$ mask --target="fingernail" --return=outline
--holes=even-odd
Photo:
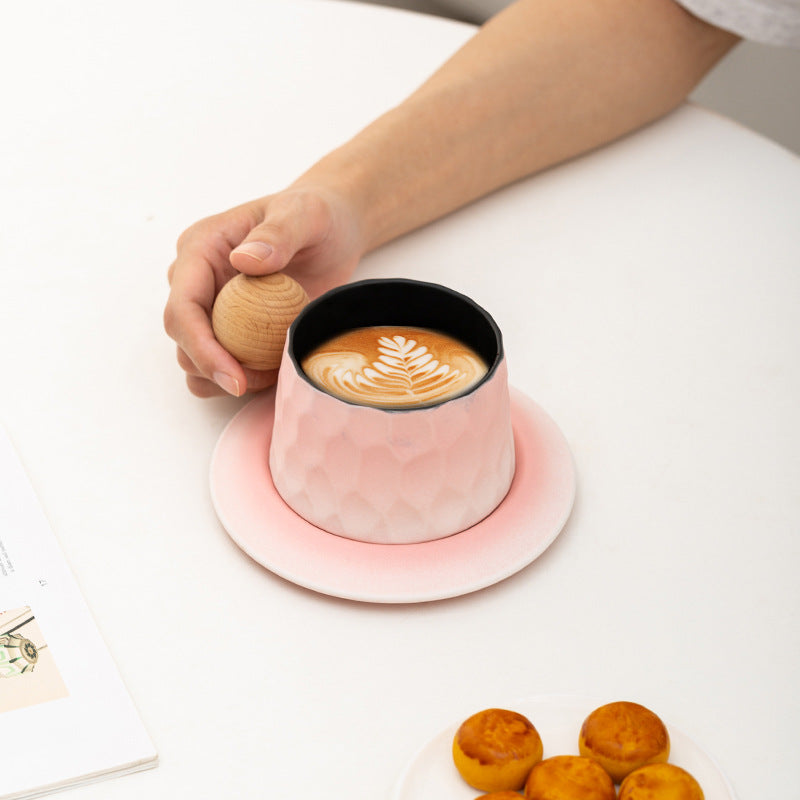
[[[221,372],[216,372],[213,376],[214,381],[224,390],[228,393],[234,396],[239,397],[241,393],[238,380],[228,374]]]
[[[232,253],[245,255],[258,261],[262,261],[269,257],[273,251],[273,247],[269,244],[262,242],[247,242],[234,249]]]

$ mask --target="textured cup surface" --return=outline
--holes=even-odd
[[[486,517],[505,497],[514,474],[514,450],[506,367],[500,334],[490,316],[467,298],[433,284],[399,281],[365,281],[337,289],[310,304],[291,327],[278,379],[274,428],[269,456],[272,479],[279,494],[296,513],[327,532],[366,542],[400,544],[434,540],[462,531]],[[300,368],[303,352],[332,329],[377,324],[381,322],[438,327],[478,348],[491,368],[483,380],[467,393],[436,405],[411,408],[376,408],[339,399],[314,386]],[[382,298],[373,310],[365,312],[373,293]],[[469,330],[483,326],[482,334]]]

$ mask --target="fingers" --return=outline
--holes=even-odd
[[[201,397],[222,392],[212,392],[204,386],[203,381],[215,384],[219,389],[235,396],[240,396],[247,390],[247,378],[243,368],[216,340],[211,329],[205,308],[194,301],[183,299],[173,288],[164,313],[164,326],[169,336],[175,340],[178,346],[178,364],[186,371],[190,390]]]
[[[299,252],[322,244],[330,231],[331,223],[330,209],[320,197],[312,193],[292,192],[273,196],[268,202],[262,222],[253,228],[239,245],[231,251],[230,262],[236,269],[246,274],[255,275],[267,274],[283,269]]]
[[[345,280],[355,267],[359,254],[354,224],[341,225],[342,218],[350,219],[332,193],[295,188],[235,208],[216,216],[204,219],[187,229],[178,240],[176,259],[169,269],[170,294],[164,313],[164,327],[179,347],[178,361],[186,373],[189,388],[196,395],[206,397],[225,392],[239,397],[247,390],[256,391],[276,383],[277,371],[256,371],[245,368],[217,342],[212,330],[210,317],[215,298],[222,287],[237,271],[250,275],[269,274],[288,267],[287,272],[297,278],[312,297]]]
[[[186,381],[187,386],[192,394],[203,399],[212,397],[228,395],[228,394],[215,383],[204,378],[188,375],[187,374]]]
[[[178,238],[177,257],[169,269],[170,294],[164,312],[164,326],[169,336],[175,340],[179,349],[179,363],[186,372],[189,388],[200,397],[221,393],[210,384],[232,395],[239,396],[247,390],[247,378],[242,366],[216,341],[210,323],[210,313],[218,291],[235,272],[227,260],[233,243],[240,241],[255,222],[250,216],[249,209],[243,209],[203,220],[190,227]]]
[[[178,257],[170,269],[171,290],[164,312],[164,327],[167,333],[179,346],[179,365],[186,371],[190,389],[199,396],[210,396],[211,392],[199,379],[214,383],[227,393],[239,396],[246,390],[246,379],[241,365],[217,342],[210,325],[210,312],[216,295],[218,279],[215,271],[204,252],[193,242],[179,249]]]
[[[205,398],[227,394],[238,396],[244,392],[238,385],[226,385],[223,376],[216,375],[213,380],[208,379],[186,353],[178,346],[177,351],[177,359],[180,367],[185,371],[187,385],[191,392],[198,397]],[[277,382],[278,369],[261,371],[244,369],[246,391],[257,392],[272,386]]]

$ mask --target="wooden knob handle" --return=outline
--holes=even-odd
[[[308,297],[303,287],[283,272],[264,276],[247,276],[239,273],[227,283],[218,294],[212,310],[212,327],[219,343],[245,367],[260,370],[275,369],[279,366],[288,329],[294,319],[308,302]]]

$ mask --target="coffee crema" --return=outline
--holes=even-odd
[[[372,326],[350,330],[336,336],[313,349],[302,361],[301,366],[307,377],[321,390],[350,402],[379,407],[407,407],[432,405],[465,393],[486,375],[489,367],[474,350],[456,338],[435,330],[406,326]]]

